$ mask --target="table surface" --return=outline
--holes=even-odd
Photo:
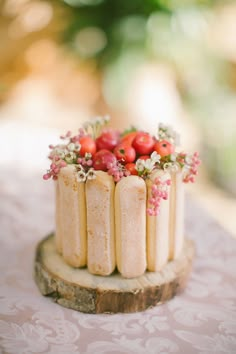
[[[190,279],[184,292],[168,302],[143,312],[131,314],[101,315],[92,315],[81,313],[61,307],[48,298],[41,295],[33,279],[33,268],[35,249],[38,242],[54,228],[54,205],[53,182],[44,182],[39,174],[17,172],[12,168],[0,172],[0,325],[0,354],[25,354],[38,353],[61,354],[84,353],[88,354],[153,353],[191,353],[211,354],[236,353],[236,240],[233,238],[195,202],[186,197],[186,234],[195,241],[197,250]]]

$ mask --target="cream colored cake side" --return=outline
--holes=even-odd
[[[169,198],[166,200],[161,199],[160,211],[157,216],[151,216],[147,214],[147,269],[150,271],[160,271],[163,267],[168,261],[169,257],[169,221],[170,213]],[[160,170],[158,171],[154,171],[146,182],[148,195],[148,200],[151,196],[151,190],[152,182],[158,177],[164,181],[170,179],[169,173]],[[169,186],[168,189],[168,195],[169,193]]]
[[[178,257],[182,250],[184,241],[184,192],[183,173],[180,169],[176,172],[172,172],[171,175],[170,201],[170,216],[169,233],[170,249],[169,258],[170,260],[175,259]]]
[[[59,227],[59,232],[62,236],[62,253],[63,257],[67,263],[74,267],[82,267],[86,265],[87,257],[86,215],[85,192],[85,183],[77,181],[75,168],[73,165],[69,165],[61,169],[58,180],[60,193],[60,205],[59,212],[61,221]]]
[[[120,273],[127,278],[138,277],[144,273],[146,269],[146,185],[143,179],[137,176],[129,176],[122,179],[117,183],[115,191],[115,213],[116,235],[116,250],[117,266]]]
[[[114,192],[115,186],[113,177],[102,171],[96,171],[96,178],[93,180],[87,180],[86,185],[87,220],[88,259],[87,263],[88,269],[92,274],[105,275],[111,274],[114,270],[116,265],[115,258],[115,230],[114,207]]]
[[[147,203],[146,196],[150,197],[152,181],[158,176],[164,179],[170,178],[170,174],[161,170],[153,172],[149,180],[145,181],[139,177],[131,176],[124,178],[115,185],[113,178],[103,171],[96,171],[96,179],[85,182],[77,182],[75,168],[72,164],[61,170],[56,186],[56,245],[58,252],[62,254],[66,262],[74,267],[80,267],[87,266],[89,271],[93,274],[108,275],[112,273],[117,265],[119,272],[126,278],[138,277],[145,272],[146,268],[150,271],[160,271],[169,259],[176,259],[181,252],[184,240],[184,184],[182,180],[182,170],[171,174],[171,184],[168,200],[161,200],[160,212],[158,216],[149,216],[146,211]]]
[[[56,248],[58,252],[58,253],[62,254],[62,240],[63,236],[62,229],[62,223],[61,214],[60,210],[62,206],[60,188],[60,184],[58,180],[55,183],[55,238]]]

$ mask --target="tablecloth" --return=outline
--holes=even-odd
[[[0,354],[29,354],[33,353],[64,354],[82,353],[91,354],[118,354],[141,353],[145,354],[184,353],[189,354],[196,353],[207,354],[236,353],[236,241],[220,225],[189,197],[186,201],[186,234],[196,242],[196,252],[192,272],[185,291],[166,303],[140,313],[107,315],[93,315],[81,313],[61,307],[50,299],[41,295],[34,281],[33,268],[36,244],[54,229],[54,199],[53,182],[44,182],[39,173],[19,172],[13,167],[0,170]]]

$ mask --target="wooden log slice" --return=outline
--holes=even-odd
[[[139,277],[131,279],[122,278],[120,274],[116,271],[111,275],[106,277],[90,274],[86,268],[80,269],[69,266],[57,252],[55,245],[54,235],[50,235],[39,243],[36,251],[35,266],[35,280],[42,294],[47,295],[53,298],[55,302],[65,307],[87,313],[129,313],[141,311],[169,300],[185,287],[187,279],[191,269],[194,252],[194,243],[186,238],[182,254],[177,259],[170,262],[159,272],[145,272],[145,274]]]

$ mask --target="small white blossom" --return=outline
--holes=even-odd
[[[103,123],[103,118],[99,116],[95,118],[93,122],[93,124],[95,124],[102,125]]]
[[[167,140],[176,145],[179,145],[180,143],[180,138],[179,134],[177,134],[171,126],[160,123],[158,127],[158,136],[160,140]]]
[[[77,178],[78,182],[85,182],[86,180],[86,173],[82,170],[77,173]]]
[[[175,154],[171,154],[170,156],[170,160],[171,162],[175,162],[176,160],[176,155]]]
[[[83,127],[86,133],[90,135],[95,139],[100,135],[102,127],[107,124],[110,118],[108,116],[102,117],[99,116],[94,118],[91,121],[87,122],[83,125]]]
[[[187,155],[186,154],[185,159],[186,164],[191,165],[192,163],[192,156],[191,155]]]
[[[164,164],[163,167],[164,170],[170,172],[177,172],[179,169],[179,165],[177,163],[173,162],[168,162]]]
[[[110,121],[110,117],[107,115],[103,117],[99,116],[95,117],[94,122],[94,124],[97,124],[102,126],[106,124]]]
[[[189,170],[192,168],[190,166],[185,164],[182,169],[184,178],[187,174],[189,174]]]
[[[64,144],[60,144],[56,146],[56,150],[57,149],[65,150],[66,149],[66,145]]]
[[[90,127],[91,123],[89,122],[85,122],[83,125],[83,127],[85,131]]]
[[[75,158],[75,154],[72,152],[67,152],[65,156],[65,159],[67,163],[72,163]]]
[[[92,168],[90,168],[87,173],[86,176],[88,180],[92,180],[96,178],[96,174],[94,169]]]
[[[140,172],[144,171],[145,167],[144,164],[144,160],[140,159],[139,158],[136,162],[136,169],[139,173]]]
[[[86,152],[84,157],[85,157],[86,160],[88,160],[92,158],[92,154],[87,152]]]
[[[150,156],[152,161],[155,163],[159,163],[160,161],[161,156],[155,151],[150,155],[152,156]]]
[[[77,172],[84,171],[84,169],[82,165],[81,164],[77,164],[79,165],[76,165],[76,168]]]
[[[77,143],[76,142],[74,149],[75,152],[79,152],[81,148],[81,144]]]
[[[107,124],[110,120],[110,116],[106,115],[105,117],[104,115],[104,123]]]
[[[157,156],[155,155],[154,154],[154,159],[148,159],[144,160],[142,159],[138,159],[136,162],[136,167],[135,167],[138,172],[143,173],[141,172],[148,173],[149,173],[154,169],[155,165],[156,161],[159,161],[159,159],[157,160]],[[158,153],[157,155],[159,156]]]
[[[68,150],[70,151],[74,151],[75,147],[75,144],[73,143],[69,143],[67,147]]]
[[[60,150],[58,150],[57,154],[59,158],[64,159],[65,157],[65,150],[64,152],[61,148]]]
[[[148,160],[144,160],[144,168],[149,171],[152,171],[155,165],[155,162],[150,159],[146,159]]]
[[[56,146],[52,151],[50,154],[51,157],[57,156],[62,159],[64,159],[66,150],[66,146],[64,145],[59,145],[61,146]]]

